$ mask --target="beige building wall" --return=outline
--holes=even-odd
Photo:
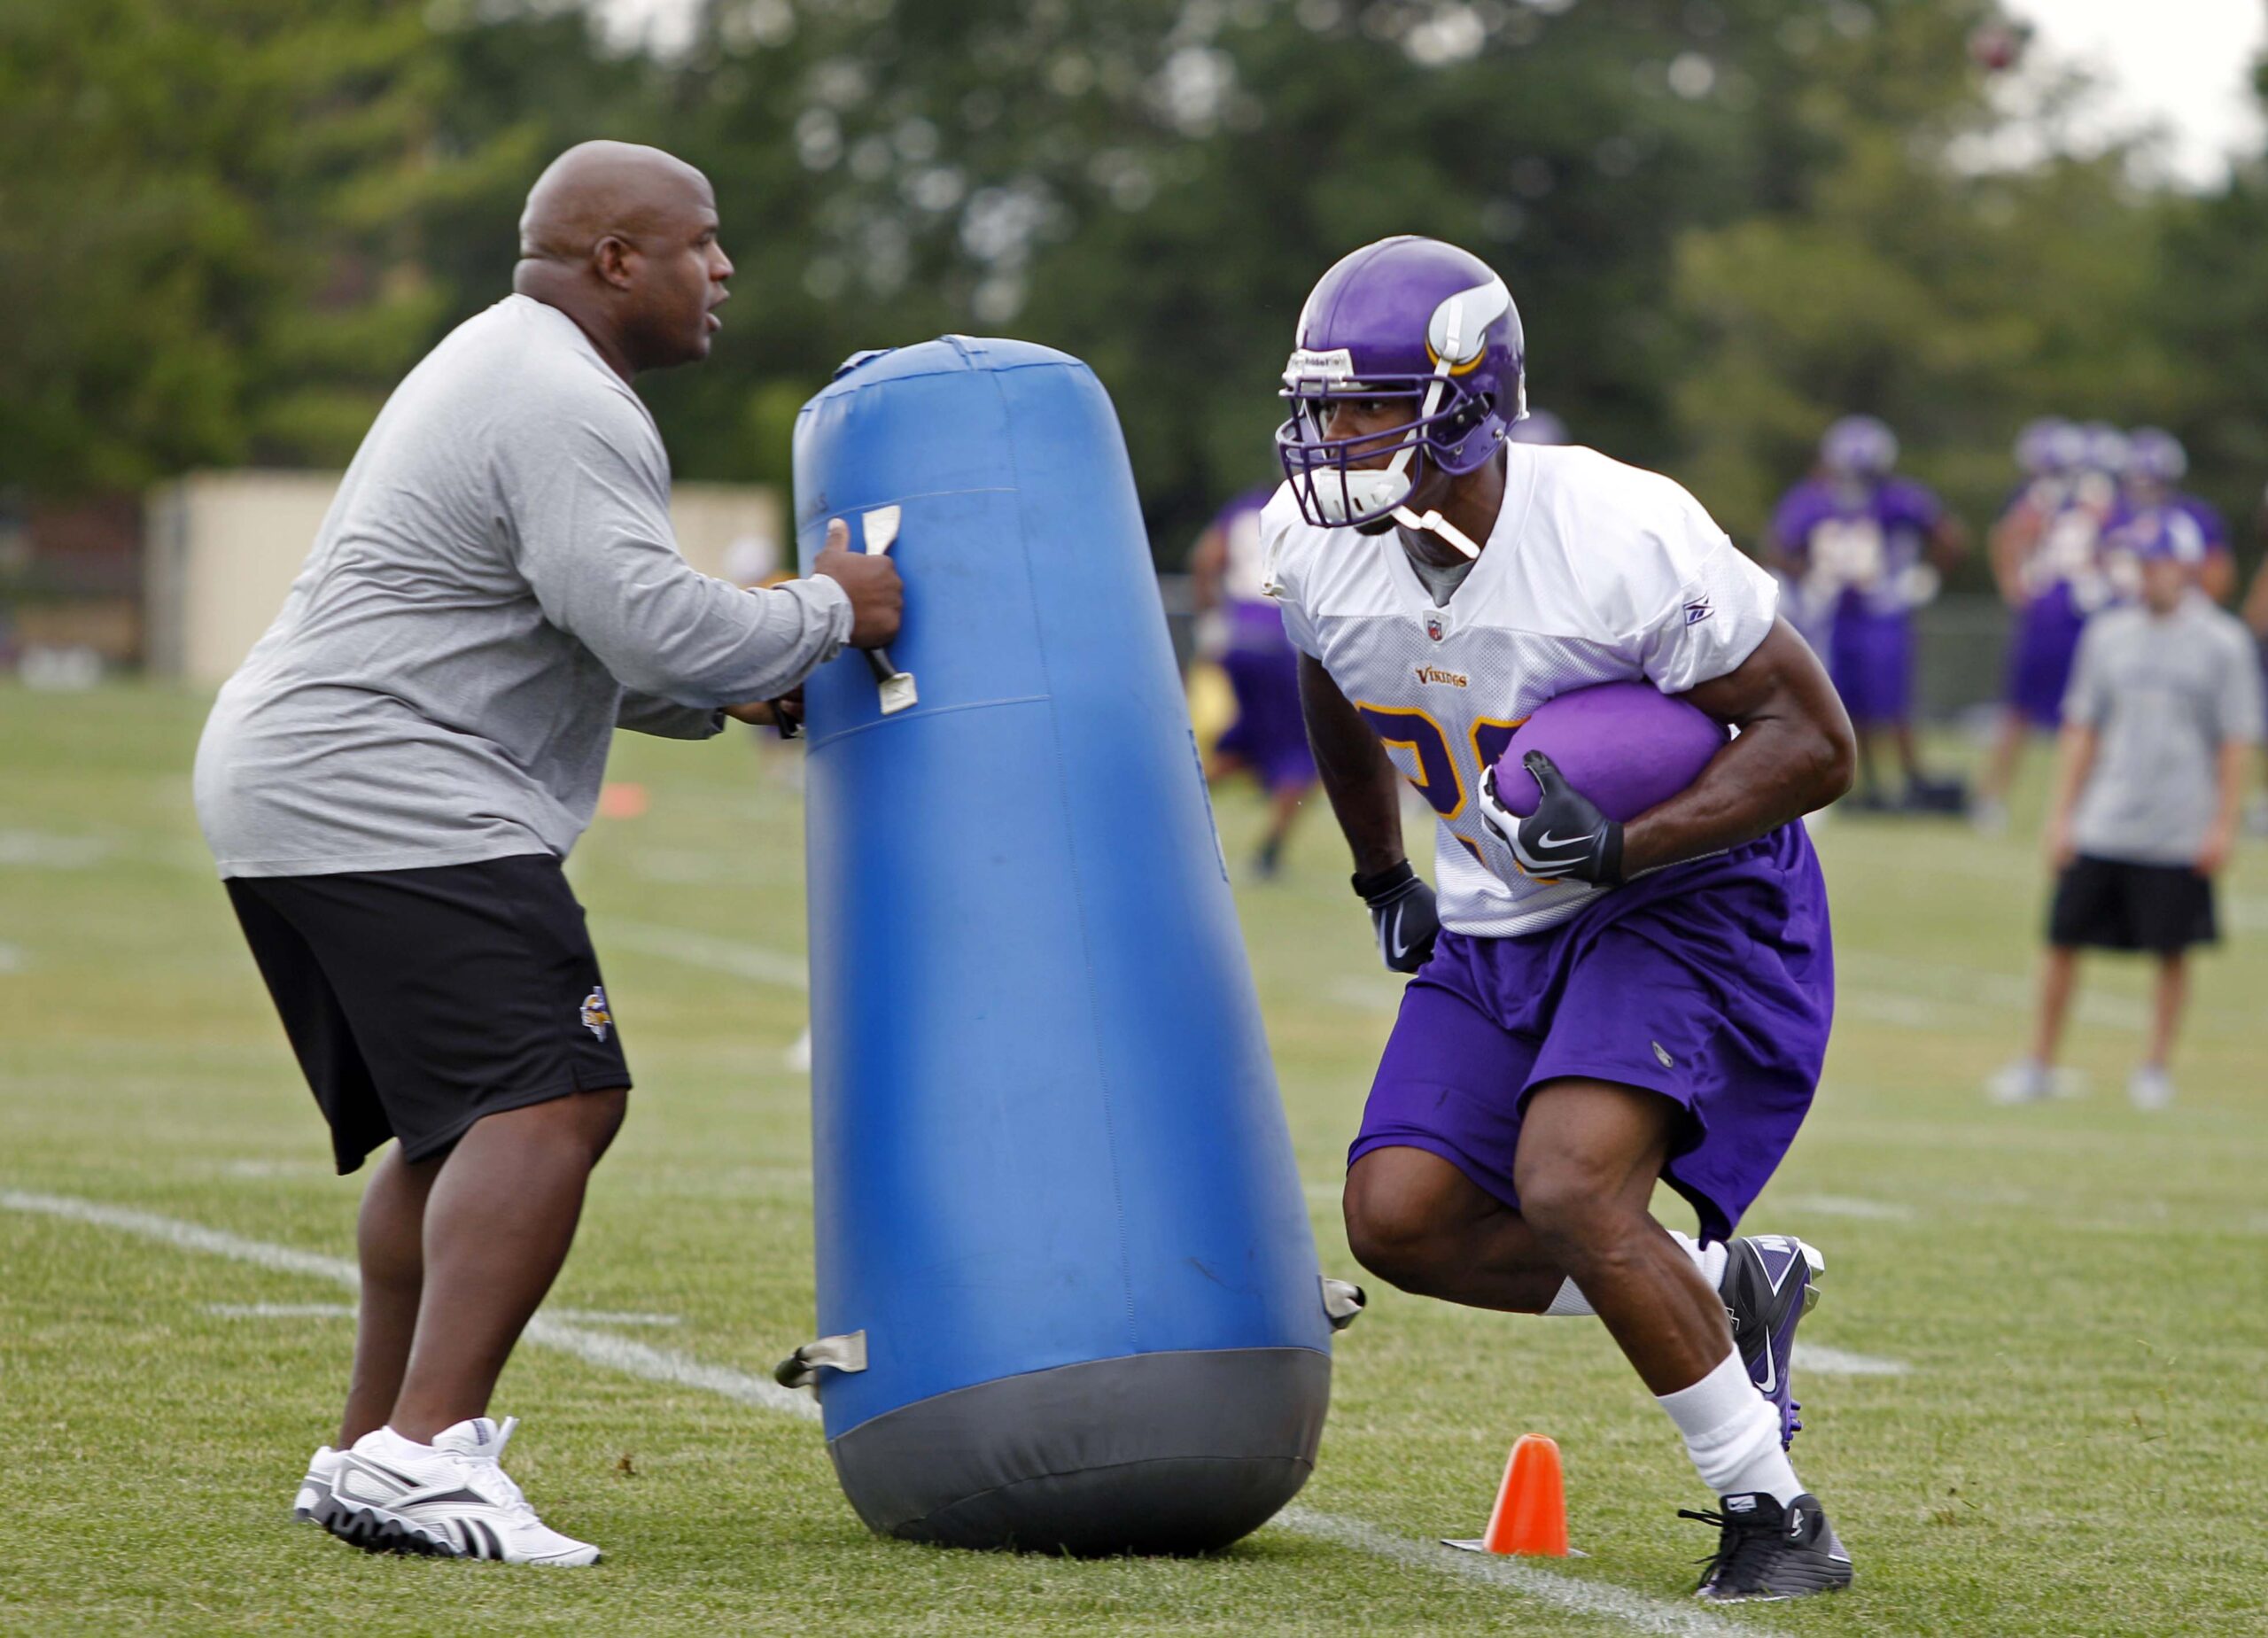
[[[144,556],[147,665],[151,673],[214,687],[230,674],[274,618],[322,524],[341,475],[335,472],[237,470],[192,474],[159,487],[150,495]],[[673,490],[672,521],[685,557],[702,572],[747,581],[793,564],[780,495],[769,487],[683,483]]]

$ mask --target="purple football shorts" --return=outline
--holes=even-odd
[[[1449,1161],[1482,1191],[1518,1210],[1513,1168],[1526,1099],[1534,1088],[1563,1076],[1607,1081],[1659,1093],[1686,1112],[1663,1176],[1697,1210],[1704,1240],[1727,1238],[1783,1158],[1811,1103],[1827,1045],[1833,1006],[1833,965],[1827,898],[1818,863],[1800,822],[1719,858],[1660,871],[1596,898],[1569,921],[1528,937],[1477,938],[1444,931],[1428,964],[1410,984],[1371,1091],[1348,1163],[1380,1147],[1413,1146]]]
[[[2027,604],[2017,616],[2009,653],[2005,695],[2008,704],[2023,714],[2035,729],[2054,729],[2061,725],[2063,702],[2085,619],[2073,602],[2067,584],[2060,584]]]
[[[1217,741],[1217,751],[1241,760],[1270,792],[1314,784],[1317,772],[1305,730],[1299,695],[1296,651],[1286,642],[1280,648],[1232,648],[1221,657],[1237,703],[1237,718]]]
[[[1902,612],[1886,614],[1845,605],[1835,620],[1829,645],[1829,670],[1832,681],[1852,720],[1860,724],[1896,724],[1907,721],[1910,714],[1910,688],[1913,666],[1913,628],[1911,617]]]

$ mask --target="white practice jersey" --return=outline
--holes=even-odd
[[[1552,696],[1596,684],[1643,678],[1670,695],[1731,672],[1760,644],[1776,617],[1777,582],[1744,555],[1677,483],[1581,447],[1510,446],[1505,501],[1482,554],[1444,607],[1435,605],[1394,533],[1374,536],[1307,524],[1287,485],[1267,505],[1262,524],[1286,631],[1296,647],[1317,660],[1384,742],[1389,757],[1439,815],[1436,883],[1442,925],[1466,935],[1511,937],[1562,922],[1604,888],[1526,879],[1477,815],[1480,780],[1520,723]]]

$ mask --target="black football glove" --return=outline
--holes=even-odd
[[[1595,803],[1572,788],[1546,754],[1531,749],[1521,763],[1541,789],[1541,799],[1534,814],[1523,819],[1504,809],[1495,791],[1494,765],[1485,780],[1480,810],[1483,821],[1512,854],[1516,863],[1526,876],[1541,881],[1572,880],[1612,886],[1622,881],[1623,825],[1605,816]]]
[[[1432,955],[1440,928],[1434,892],[1406,860],[1386,870],[1370,876],[1354,875],[1351,885],[1370,909],[1382,960],[1388,970],[1415,974]]]

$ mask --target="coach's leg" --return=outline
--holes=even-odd
[[[388,1419],[396,1432],[420,1444],[459,1421],[484,1414],[497,1378],[522,1331],[547,1293],[571,1245],[589,1175],[619,1128],[627,1098],[625,1089],[576,1093],[482,1118],[472,1126],[441,1165],[424,1213],[424,1282],[416,1338],[399,1397]]]
[[[1513,1174],[1524,1216],[1544,1254],[1573,1279],[1651,1391],[1660,1396],[1690,1386],[1718,1366],[1734,1347],[1723,1303],[1680,1244],[1651,1215],[1650,1205],[1682,1112],[1677,1105],[1658,1094],[1600,1081],[1563,1080],[1547,1083],[1529,1094]]]
[[[1566,1274],[1543,1250],[1521,1216],[1474,1184],[1456,1166],[1429,1151],[1395,1145],[1371,1151],[1350,1167],[1342,1196],[1349,1246],[1364,1269],[1407,1292],[1473,1307],[1511,1312],[1541,1313],[1551,1303]]]
[[[412,1164],[402,1161],[399,1146],[388,1148],[374,1169],[359,1210],[357,1237],[361,1284],[353,1364],[338,1442],[341,1450],[386,1422],[398,1397],[413,1343],[422,1291],[423,1218],[428,1195],[441,1163],[438,1158]]]

